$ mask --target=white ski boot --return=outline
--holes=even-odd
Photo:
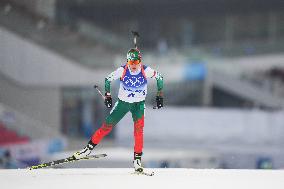
[[[139,173],[143,172],[143,168],[141,163],[141,159],[142,153],[134,153],[134,159],[133,163],[135,171],[136,172],[141,172]]]
[[[85,148],[80,151],[74,153],[73,156],[75,159],[80,159],[84,157],[87,157],[92,151],[96,145],[97,144],[95,144],[91,141],[90,141]]]
[[[134,168],[136,172],[141,172],[139,173],[143,172],[143,168],[141,164],[141,160],[139,159],[137,159],[133,161],[134,165]]]

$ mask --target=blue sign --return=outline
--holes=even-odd
[[[207,74],[206,64],[202,61],[192,61],[192,62],[185,65],[184,74],[185,79],[188,80],[204,80]]]

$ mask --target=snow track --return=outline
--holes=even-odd
[[[155,176],[151,177],[140,175],[133,175],[133,169],[119,168],[89,168],[87,169],[51,169],[29,170],[20,169],[8,170],[0,170],[0,188],[3,189],[84,189],[140,189],[175,189],[179,188],[200,189],[280,189],[284,189],[284,170],[231,170],[209,169],[146,169],[146,171],[155,171]]]

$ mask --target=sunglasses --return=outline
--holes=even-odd
[[[130,60],[129,59],[128,64],[133,65],[138,65],[140,62],[140,60]]]

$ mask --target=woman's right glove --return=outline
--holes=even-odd
[[[111,108],[112,106],[112,98],[110,93],[108,92],[106,92],[105,95],[105,104],[107,108]]]

